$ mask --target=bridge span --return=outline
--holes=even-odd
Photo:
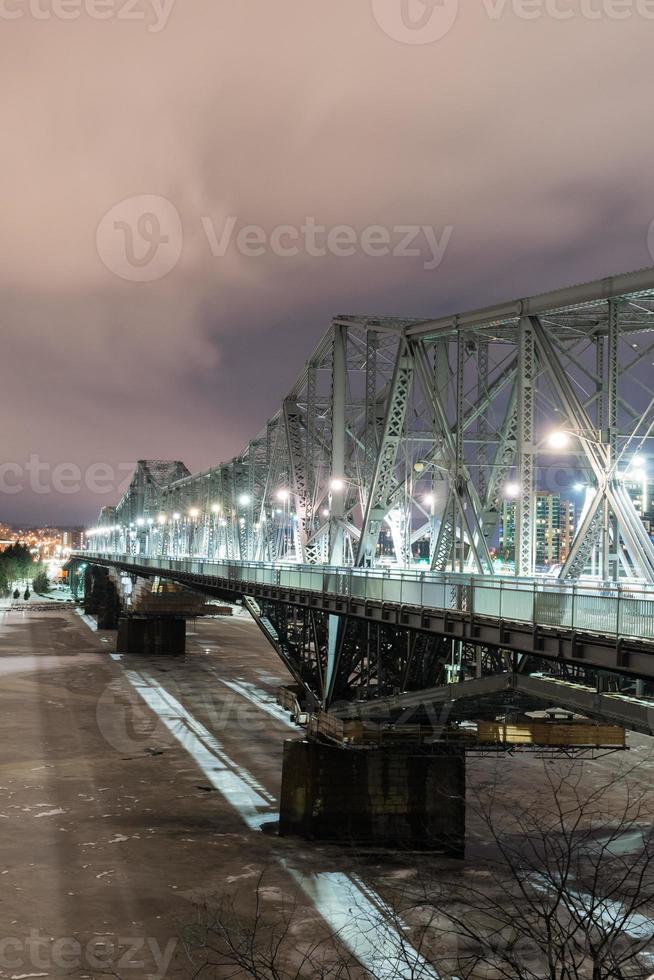
[[[385,711],[391,721],[407,707],[448,702],[451,717],[507,718],[550,703],[649,732],[654,658],[654,512],[647,469],[653,437],[654,268],[441,319],[337,315],[276,413],[236,458],[192,475],[181,461],[141,460],[128,489],[115,507],[104,508],[75,560],[135,577],[163,577],[215,595],[242,599],[293,675],[309,710],[362,718]],[[544,531],[538,501],[564,492],[576,500],[578,517],[564,542]],[[497,561],[500,549],[510,550],[511,565]]]
[[[592,583],[562,583],[545,579],[511,579],[409,570],[357,568],[125,556],[89,552],[83,554],[84,560],[141,575],[167,578],[233,600],[252,597],[261,609],[278,602],[314,613],[344,616],[375,624],[444,637],[478,647],[490,647],[515,653],[518,658],[530,655],[589,668],[654,679],[654,589],[632,585],[596,585]],[[314,676],[310,668],[321,652],[312,647],[311,655],[294,659],[286,654],[292,637],[277,631],[275,642],[294,673],[315,692],[320,677],[327,678],[326,660]],[[347,672],[339,683],[333,675],[330,690],[322,689],[320,701],[327,704],[335,687],[341,696],[353,680]],[[279,612],[270,616],[270,623],[280,622]],[[377,687],[378,696],[387,692]]]

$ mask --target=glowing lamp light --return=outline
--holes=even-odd
[[[173,516],[173,520],[177,521],[180,519],[181,515],[179,512],[174,512],[172,516]]]
[[[430,493],[429,495],[426,495],[423,499],[423,503],[428,507],[432,507],[434,504],[435,497],[431,494]]]
[[[241,506],[247,506],[250,502],[251,497],[247,494],[243,494],[239,496],[238,501]]]
[[[211,511],[215,514],[219,513],[221,512],[221,508],[220,504],[216,503],[214,503],[211,507]]]
[[[573,485],[573,488],[575,492],[581,492],[586,489],[586,485],[582,483],[578,482]]]
[[[144,517],[140,517],[136,519],[136,525],[140,527],[144,526],[145,522]]]
[[[198,517],[200,512],[199,509],[194,507],[194,508],[189,509],[189,516],[193,519],[197,518]]]
[[[160,525],[164,525],[166,523],[167,519],[167,518],[166,514],[162,513],[158,515],[158,522]]]
[[[290,494],[287,489],[280,489],[276,495],[280,501],[284,501],[288,500]]]
[[[521,488],[519,484],[515,483],[508,483],[505,487],[505,496],[509,498],[514,499],[519,496]]]
[[[547,442],[550,447],[554,449],[561,449],[565,448],[569,445],[570,439],[569,435],[561,430],[558,430],[551,433],[547,438]]]
[[[331,481],[330,485],[330,489],[337,492],[343,490],[344,486],[344,480],[336,478]]]

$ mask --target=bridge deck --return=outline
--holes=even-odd
[[[654,587],[645,585],[566,583],[546,578],[511,578],[408,570],[356,568],[257,562],[217,561],[114,555],[107,553],[77,553],[76,557],[87,559],[99,558],[166,571],[184,571],[198,575],[243,583],[255,583],[339,596],[363,598],[389,603],[442,610],[454,610],[533,625],[599,632],[611,636],[654,640]]]
[[[157,574],[232,595],[273,596],[338,613],[347,613],[525,653],[646,677],[654,677],[654,588],[635,584],[599,586],[593,583],[568,584],[544,579],[521,579],[401,570],[159,558],[79,551],[74,557],[145,574]]]

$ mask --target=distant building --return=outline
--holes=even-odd
[[[0,524],[0,553],[12,544],[17,541],[28,547],[35,559],[41,561],[61,558],[69,550],[75,550],[81,548],[82,536],[82,527],[61,528],[53,527],[34,527],[14,528]]]
[[[654,537],[654,481],[646,478],[639,478],[633,477],[627,477],[624,481],[624,486],[628,493],[649,535]]]
[[[536,566],[550,566],[561,563],[561,498],[559,493],[536,492],[536,549],[535,562]]]
[[[64,549],[77,550],[82,547],[83,529],[82,527],[73,527],[69,528],[61,528],[61,547]]]
[[[562,499],[560,503],[560,535],[559,558],[560,563],[564,563],[568,558],[576,529],[576,508],[574,502]]]
[[[575,508],[573,502],[561,499],[561,494],[537,491],[535,497],[535,566],[550,567],[564,562],[569,552],[571,543],[575,530]],[[516,501],[511,499],[503,501],[500,523],[499,546],[498,552],[501,558],[508,561],[515,561],[516,521]]]

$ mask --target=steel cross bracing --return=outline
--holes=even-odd
[[[561,578],[634,579],[654,584],[654,549],[629,487],[633,456],[647,454],[652,444],[652,343],[646,335],[654,328],[654,269],[650,269],[482,310],[429,320],[338,315],[277,412],[238,457],[192,476],[181,463],[141,462],[130,487],[115,508],[105,508],[91,543],[93,550],[136,555],[369,566],[413,567],[418,556],[433,570],[496,575],[493,553],[508,486],[513,485],[516,515],[515,573],[524,577],[536,574],[535,493],[540,490],[572,494],[571,485],[585,483],[586,503],[568,555],[556,572]],[[547,442],[552,429],[569,435],[569,445],[554,452]],[[312,624],[312,635],[321,637],[322,624]]]

